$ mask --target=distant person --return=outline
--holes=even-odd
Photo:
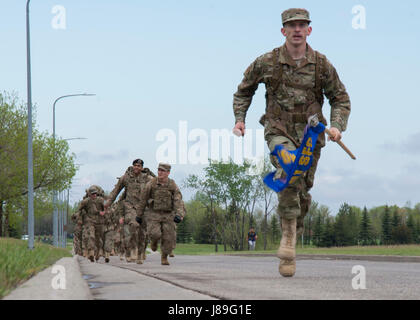
[[[254,228],[251,227],[248,233],[247,239],[249,246],[249,250],[255,250],[256,241],[258,238],[258,237],[254,229]]]

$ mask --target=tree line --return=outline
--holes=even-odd
[[[26,105],[15,95],[6,92],[0,95],[0,236],[17,236],[23,232],[24,221],[27,221],[28,167],[27,160],[28,152],[27,143],[28,120]],[[35,229],[40,225],[35,222],[42,220],[50,221],[52,210],[52,190],[62,191],[70,187],[77,170],[74,160],[74,155],[70,153],[67,141],[59,138],[53,139],[52,135],[46,132],[40,132],[36,125],[34,115],[32,124],[33,146],[34,201]],[[37,106],[33,106],[34,114]]]
[[[204,176],[191,175],[184,181],[184,188],[190,188],[196,191],[194,197],[186,203],[187,215],[183,222],[178,226],[177,241],[181,243],[191,242],[213,244],[216,251],[220,250],[220,246],[225,250],[247,250],[246,236],[250,227],[255,227],[260,238],[257,242],[257,249],[265,250],[277,248],[281,237],[281,231],[279,219],[276,211],[277,203],[277,195],[263,184],[262,179],[272,168],[270,162],[266,158],[261,175],[250,175],[249,172],[255,169],[249,162],[239,165],[232,162],[224,163],[213,161],[204,170]],[[382,205],[368,210],[365,206],[363,209],[343,203],[334,217],[328,207],[313,200],[309,211],[304,220],[305,230],[302,238],[298,239],[298,243],[305,245],[323,247],[365,245],[382,245],[420,243],[420,203],[416,204],[414,208]]]

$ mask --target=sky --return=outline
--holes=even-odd
[[[358,159],[354,161],[332,141],[323,149],[312,191],[313,200],[329,207],[334,215],[343,202],[369,208],[385,204],[402,206],[420,202],[420,125],[420,101],[417,94],[419,73],[420,29],[417,14],[420,10],[420,2],[407,0],[391,4],[380,1],[328,0],[316,1],[227,1],[205,0],[199,1],[83,0],[32,0],[30,6],[32,82],[32,100],[36,107],[36,119],[38,130],[52,132],[52,106],[55,99],[66,94],[95,93],[94,97],[73,97],[60,100],[56,107],[56,135],[68,141],[79,168],[70,193],[70,202],[80,201],[86,188],[95,183],[110,191],[134,159],[141,158],[149,168],[155,171],[160,160],[172,162],[171,176],[180,185],[189,174],[201,174],[208,154],[212,156],[217,140],[212,135],[218,132],[230,132],[234,124],[232,105],[233,96],[246,68],[259,56],[285,43],[281,31],[281,12],[292,7],[303,7],[310,11],[313,31],[307,42],[315,49],[326,55],[335,67],[350,96],[352,107],[347,129],[343,134],[343,141]],[[0,90],[16,93],[22,101],[27,101],[25,0],[0,0],[0,35],[1,39]],[[261,137],[262,128],[258,122],[265,109],[264,88],[262,84],[255,95],[246,119],[252,156],[269,152]],[[226,150],[235,156],[233,144],[241,140],[232,136]],[[329,120],[330,106],[324,103],[324,114]],[[183,194],[188,198],[193,192],[183,189]]]

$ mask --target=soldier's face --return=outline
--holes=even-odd
[[[310,35],[312,31],[312,27],[309,26],[308,22],[304,21],[298,21],[293,21],[286,23],[284,27],[281,30],[282,34],[286,37],[286,41],[292,45],[297,46],[301,45],[302,44],[306,44],[306,40],[309,35]]]
[[[158,177],[161,179],[166,179],[169,175],[170,172],[168,171],[166,171],[162,169],[158,169]]]
[[[133,170],[135,174],[139,174],[143,168],[142,167],[141,165],[137,163],[138,164],[134,164],[133,166]]]
[[[90,198],[93,200],[95,200],[97,196],[97,195],[95,192],[94,194],[90,194]]]

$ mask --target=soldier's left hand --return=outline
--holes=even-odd
[[[338,128],[333,127],[332,126],[329,130],[332,135],[331,138],[329,135],[328,137],[328,141],[332,140],[333,141],[335,142],[340,141],[342,136],[340,130],[336,129]]]
[[[105,214],[105,211],[101,211],[98,213],[102,216],[106,215]]]

